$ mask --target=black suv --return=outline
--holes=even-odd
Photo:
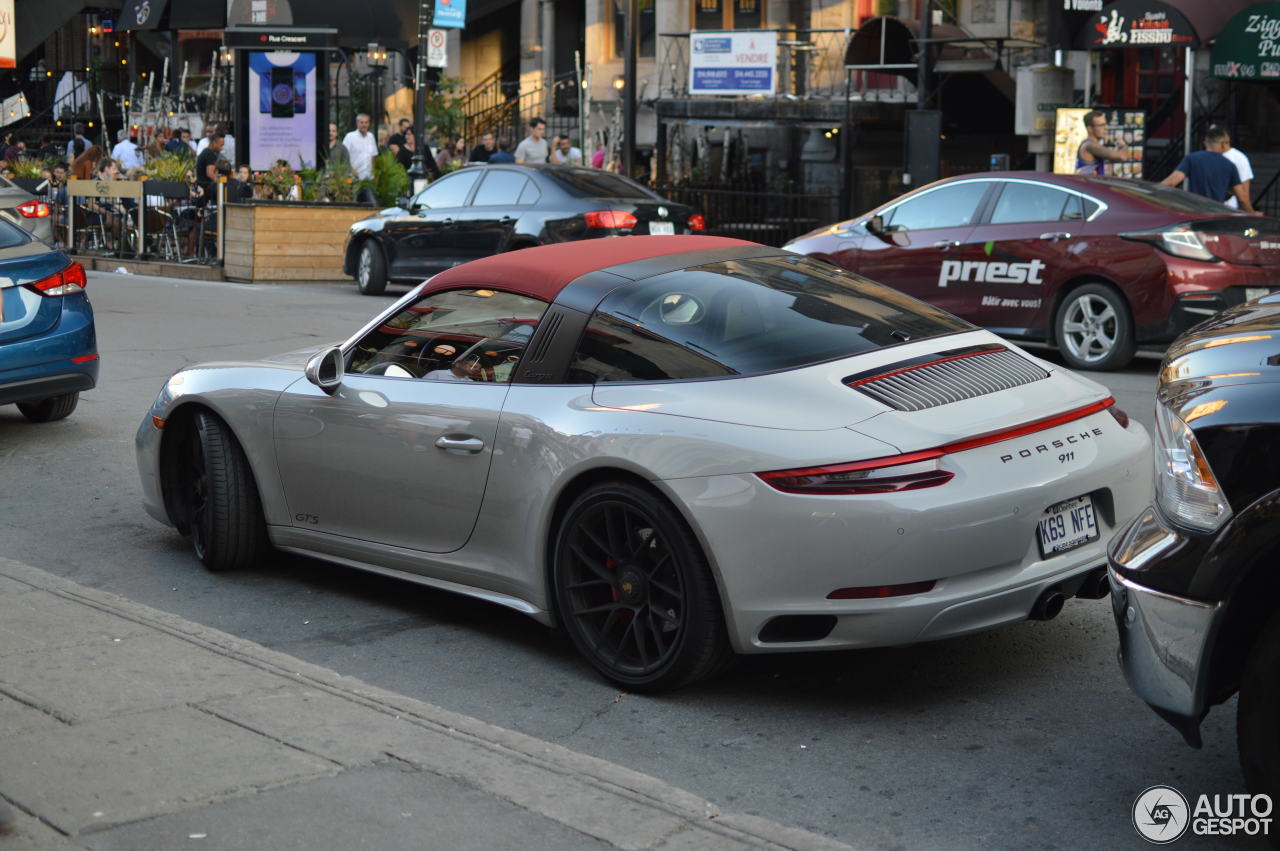
[[[1211,708],[1239,692],[1237,727],[1241,766],[1250,791],[1280,799],[1280,332],[1279,293],[1229,309],[1191,329],[1170,345],[1159,375],[1155,409],[1155,502],[1114,537],[1109,548],[1113,608],[1119,630],[1122,663],[1130,686],[1195,747],[1200,747],[1200,723]]]

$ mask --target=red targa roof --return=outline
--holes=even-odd
[[[422,289],[422,293],[472,286],[507,290],[551,302],[567,284],[586,273],[629,262],[667,255],[703,250],[757,245],[751,242],[730,238],[687,235],[673,236],[629,236],[621,238],[599,238],[541,246],[490,256],[449,269],[433,277]]]

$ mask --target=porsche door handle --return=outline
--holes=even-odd
[[[485,444],[483,440],[473,436],[462,434],[448,434],[440,437],[435,441],[435,446],[445,451],[457,454],[475,454],[484,450]]]
[[[960,247],[961,243],[959,241],[951,240],[943,240],[934,243],[934,249],[947,250]]]
[[[1060,239],[1067,239],[1071,238],[1072,234],[1068,232],[1050,232],[1041,234],[1039,238],[1042,240],[1049,240],[1056,241]]]

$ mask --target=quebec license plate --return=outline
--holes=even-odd
[[[1097,539],[1099,535],[1091,497],[1086,495],[1058,503],[1047,508],[1038,525],[1039,542],[1042,557],[1049,557],[1075,548]]]
[[[662,222],[654,221],[649,223],[649,233],[652,235],[674,235],[674,224],[670,222]]]

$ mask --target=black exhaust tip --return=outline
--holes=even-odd
[[[1061,612],[1067,597],[1056,587],[1052,587],[1045,590],[1036,601],[1029,615],[1030,620],[1045,621],[1053,619]]]
[[[1096,600],[1108,597],[1110,593],[1110,585],[1105,567],[1099,567],[1087,573],[1076,591],[1076,596],[1085,599]]]

